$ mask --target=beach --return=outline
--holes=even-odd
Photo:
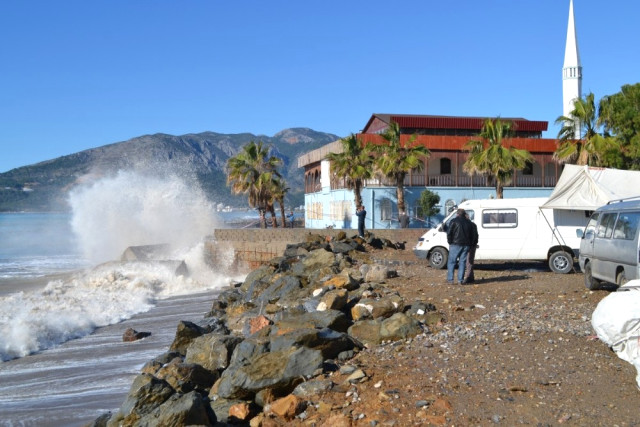
[[[216,291],[170,298],[162,301],[148,311],[117,324],[99,328],[93,333],[80,339],[70,340],[54,348],[27,356],[0,363],[0,426],[22,425],[27,426],[81,426],[93,420],[103,413],[117,409],[122,403],[135,377],[144,363],[166,350],[173,340],[178,322],[182,320],[196,321],[201,320],[211,307]],[[122,335],[127,328],[133,328],[138,331],[152,332],[151,336],[135,342],[122,342]]]

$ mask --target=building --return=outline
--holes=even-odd
[[[455,206],[465,200],[495,197],[495,186],[483,176],[471,176],[463,171],[463,165],[468,156],[462,147],[480,132],[485,118],[425,115],[373,114],[358,137],[365,142],[375,142],[392,121],[399,124],[404,141],[415,134],[417,142],[427,147],[432,152],[422,171],[408,174],[405,180],[405,202],[409,215],[412,219],[410,227],[429,227],[431,222],[438,222]],[[324,159],[329,152],[339,152],[342,148],[340,140],[301,156],[298,160],[298,166],[305,169],[305,225],[309,228],[341,228],[352,229],[357,227],[353,192],[345,187],[342,179],[331,180],[329,161]],[[561,173],[561,166],[552,159],[557,143],[555,139],[542,139],[542,132],[548,129],[548,121],[532,121],[521,118],[501,118],[513,122],[515,134],[508,142],[515,147],[528,150],[533,156],[534,162],[521,171],[516,171],[511,182],[504,189],[504,198],[525,197],[546,197],[551,193]],[[398,213],[395,187],[388,182],[369,180],[362,191],[363,202],[367,211],[366,229],[398,228]],[[563,71],[563,115],[567,116],[572,109],[574,100],[581,97],[582,71],[578,49],[572,0],[570,0],[569,14]],[[425,220],[419,211],[417,204],[421,193],[425,188],[440,195],[440,212],[436,217]],[[580,129],[577,125],[576,138],[580,138]]]
[[[468,141],[478,135],[485,119],[477,117],[461,117],[418,115],[373,114],[358,137],[365,142],[375,142],[380,140],[380,135],[393,121],[399,124],[403,142],[415,134],[416,142],[427,147],[431,153],[420,172],[410,172],[405,179],[405,200],[412,227],[429,227],[416,206],[422,190],[427,189],[440,195],[441,205],[440,214],[430,220],[436,222],[463,200],[495,197],[495,185],[484,176],[471,176],[462,170],[468,155],[462,148]],[[301,156],[298,160],[298,166],[304,168],[305,180],[305,223],[308,228],[355,228],[355,209],[353,192],[345,187],[344,180],[331,178],[329,161],[324,158],[330,152],[339,152],[342,148],[340,140]],[[514,124],[515,136],[508,142],[515,147],[529,150],[535,161],[522,171],[516,171],[512,180],[504,189],[504,197],[544,197],[550,194],[561,172],[561,166],[551,158],[556,146],[556,139],[542,139],[541,134],[548,128],[548,122],[527,120],[520,118],[501,118]],[[366,229],[398,228],[398,214],[395,185],[376,178],[366,182],[362,192],[363,202],[367,211]]]

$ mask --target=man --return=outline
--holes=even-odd
[[[399,219],[400,227],[403,228],[408,228],[410,220],[409,216],[403,211],[401,211],[399,215]]]
[[[357,209],[356,214],[358,218],[358,231],[359,237],[364,238],[364,227],[366,215],[366,211],[364,208],[364,206],[360,205]]]
[[[286,217],[289,223],[291,228],[294,228],[294,215],[293,211],[290,211],[289,214],[286,215]]]
[[[461,285],[464,281],[464,276],[469,248],[472,244],[473,230],[470,220],[466,218],[465,209],[458,209],[456,216],[450,223],[447,233],[447,240],[449,244],[449,255],[447,265],[447,283],[454,284],[454,271],[456,262],[458,259],[458,281]]]
[[[476,224],[471,220],[467,212],[465,215],[467,219],[471,222],[472,228],[472,241],[467,258],[464,278],[463,283],[466,284],[473,283],[475,280],[473,266],[474,264],[475,254],[478,244],[478,240],[479,238]]]

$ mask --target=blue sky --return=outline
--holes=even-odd
[[[203,132],[273,134],[290,127],[306,127],[343,136],[361,129],[373,113],[421,114],[518,117],[551,122],[545,137],[556,137],[555,119],[562,114],[561,73],[570,0],[365,1],[284,1],[146,0],[0,1],[0,172],[142,135],[157,133],[181,134]],[[597,98],[618,92],[622,85],[640,82],[640,36],[637,30],[640,2],[633,0],[573,0],[583,72],[583,93],[593,92]]]

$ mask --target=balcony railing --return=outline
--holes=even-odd
[[[407,176],[404,181],[405,187],[494,187],[493,181],[484,176],[475,175],[471,176],[467,175],[461,175],[457,176],[449,174],[444,175],[421,175]],[[518,175],[505,185],[507,187],[527,187],[531,188],[540,187],[554,187],[558,179],[554,176],[545,176],[544,179],[540,176]],[[376,179],[365,180],[364,187],[392,187],[396,185],[392,180],[374,178]],[[332,181],[332,189],[339,189],[344,188],[344,180]]]

